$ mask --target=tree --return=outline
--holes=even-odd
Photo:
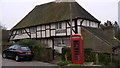
[[[7,28],[5,26],[1,24],[1,21],[0,24],[0,30],[6,30]]]

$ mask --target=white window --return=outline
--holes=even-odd
[[[65,40],[61,39],[58,44],[58,46],[67,46],[65,44]]]
[[[35,27],[31,27],[30,30],[31,33],[35,33],[36,32],[36,28]]]
[[[56,25],[56,29],[62,29],[62,23],[57,23]]]
[[[18,31],[19,36],[20,34],[24,34],[25,33],[24,29],[21,29],[19,30]]]

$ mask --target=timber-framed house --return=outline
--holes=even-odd
[[[81,34],[81,27],[83,26],[87,27],[98,28],[100,23],[100,21],[99,21],[93,16],[77,3],[78,2],[49,2],[51,3],[41,4],[43,5],[38,5],[30,12],[17,24],[11,29],[11,32],[10,41],[17,41],[21,39],[35,39],[37,40],[43,45],[51,47],[61,52],[61,48],[64,46],[70,46],[70,35],[77,34]],[[69,19],[72,18],[72,24]],[[71,3],[71,10],[70,7],[70,3]],[[71,13],[71,17],[70,16]]]

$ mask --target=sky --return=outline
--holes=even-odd
[[[0,24],[4,25],[9,30],[14,26],[28,14],[36,5],[39,5],[53,1],[56,1],[54,0],[0,0]],[[76,0],[77,2],[91,14],[96,18],[103,23],[107,21],[108,20],[112,21],[110,22],[118,21],[118,1],[120,1],[120,0]]]

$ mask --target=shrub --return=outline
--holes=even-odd
[[[101,64],[108,65],[110,62],[110,54],[103,53],[99,53],[99,61]]]
[[[70,61],[71,61],[71,49],[68,47],[63,47],[62,50],[62,60],[65,61],[65,55],[67,55],[67,60]]]
[[[68,62],[64,61],[65,62],[61,62],[56,65],[63,66],[68,65]]]
[[[11,42],[2,41],[2,49],[4,49],[10,47],[10,46],[16,44]]]
[[[95,62],[96,60],[95,55],[96,54],[92,52],[92,49],[85,49],[84,51],[85,61],[88,62]]]
[[[34,48],[35,54],[35,55],[33,59],[36,60],[40,61],[44,61],[48,62],[52,61],[52,49],[50,48],[46,48],[41,46],[37,46]]]
[[[30,39],[24,39],[19,41],[15,44],[24,45],[26,45],[30,47],[39,46],[39,44],[36,40]]]

